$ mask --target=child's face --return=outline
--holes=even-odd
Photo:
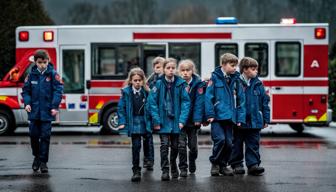
[[[245,68],[243,72],[246,77],[249,78],[255,78],[257,76],[258,72],[258,68],[256,67],[250,67],[246,69]]]
[[[164,69],[164,73],[166,77],[171,78],[173,77],[176,72],[176,64],[171,62],[169,63],[167,63]]]
[[[138,75],[134,75],[131,79],[131,82],[132,86],[136,89],[140,89],[143,85],[143,81],[142,77]]]
[[[154,68],[154,73],[158,74],[162,74],[163,73],[163,69],[162,65],[163,67],[162,63],[159,63],[155,65]]]
[[[188,81],[192,78],[192,74],[193,74],[192,68],[188,67],[190,66],[183,65],[182,67],[181,65],[180,72],[179,70],[181,76],[184,80]]]
[[[237,64],[233,63],[225,63],[227,64],[222,64],[222,68],[226,73],[230,74],[234,74],[236,72]]]
[[[36,63],[37,66],[40,71],[43,71],[47,68],[49,60],[47,59],[38,58],[35,63]]]

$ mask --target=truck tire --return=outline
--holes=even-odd
[[[297,133],[301,134],[303,132],[304,128],[303,124],[301,123],[292,123],[294,124],[289,124],[289,125],[293,130],[297,131]]]
[[[100,131],[100,133],[104,135],[111,134],[117,134],[119,133],[117,128],[118,124],[117,107],[111,107],[104,112],[102,116],[102,120],[101,125],[103,125]]]
[[[16,127],[15,123],[14,118],[11,113],[6,110],[2,109],[0,109],[0,135],[9,135],[14,133]]]

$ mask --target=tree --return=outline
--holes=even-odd
[[[211,23],[211,20],[208,8],[201,4],[189,4],[184,7],[181,7],[174,11],[170,12],[170,14],[168,18],[167,23],[174,24],[206,24]]]
[[[24,0],[26,1],[18,0],[13,0],[7,1],[0,1],[0,35],[0,79],[4,76],[15,63],[15,31],[16,27],[20,26],[41,25],[49,25],[54,23],[49,17],[45,11],[43,6],[40,0]]]

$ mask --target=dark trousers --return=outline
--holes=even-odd
[[[215,121],[211,123],[211,136],[213,143],[212,155],[209,157],[211,163],[214,164],[222,166],[226,166],[230,158],[232,150],[232,133],[233,123],[230,121]]]
[[[143,137],[143,135],[139,134],[133,134],[131,135],[132,143],[132,165],[133,165],[132,169],[133,171],[140,170],[140,159],[141,143],[141,137]]]
[[[170,164],[171,166],[171,170],[173,171],[177,170],[177,166],[176,161],[178,154],[178,146],[179,134],[160,134],[161,146],[160,146],[161,166],[161,170],[164,172],[169,172]],[[169,147],[171,148],[170,155],[170,162],[168,158],[169,151]]]
[[[260,129],[243,129],[235,128],[233,131],[233,147],[232,156],[230,162],[231,166],[234,167],[239,166],[243,166],[244,152],[244,142],[245,144],[245,161],[246,165],[248,168],[254,165],[259,165],[261,161],[260,160],[259,148],[260,136]]]
[[[190,126],[185,126],[181,131],[179,138],[178,150],[179,156],[179,166],[180,170],[189,168],[188,167],[187,160],[188,159],[187,154],[187,145],[189,149],[189,162],[194,161],[195,161],[198,155],[198,148],[197,135],[199,128],[200,127]]]
[[[51,122],[49,121],[31,120],[29,126],[29,131],[31,143],[32,153],[35,157],[35,158],[39,158],[41,162],[45,162],[46,164],[48,161],[49,155],[49,151],[51,132]]]
[[[149,161],[154,162],[154,149],[153,138],[152,133],[146,133],[143,138],[143,147],[144,157],[144,161]]]

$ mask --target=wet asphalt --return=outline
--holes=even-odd
[[[0,191],[25,191],[29,192],[56,191],[96,191],[167,191],[171,192],[198,191],[285,191],[336,191],[336,185],[335,181],[336,175],[336,128],[326,127],[320,127],[308,128],[302,135],[298,135],[287,126],[275,125],[262,132],[261,149],[262,166],[267,170],[263,176],[236,175],[232,177],[224,176],[210,177],[210,164],[208,159],[211,152],[211,145],[210,134],[199,135],[199,156],[197,160],[197,169],[196,173],[185,178],[174,179],[167,182],[161,181],[159,146],[159,139],[157,135],[154,136],[155,148],[155,162],[154,171],[142,170],[142,181],[134,184],[130,180],[132,175],[130,139],[126,136],[102,136],[95,130],[75,132],[71,131],[58,131],[54,127],[50,151],[49,174],[34,173],[30,167],[33,159],[27,134],[26,129],[22,128],[13,136],[0,137]]]

